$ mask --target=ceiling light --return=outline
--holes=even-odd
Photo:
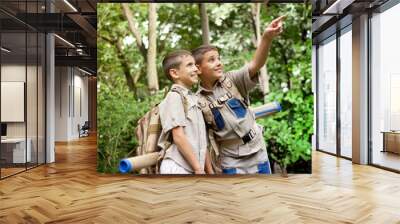
[[[346,8],[354,2],[356,0],[336,0],[333,4],[328,7],[322,14],[342,14],[344,9]]]
[[[10,53],[12,51],[6,48],[2,47],[1,46],[1,51],[3,51],[7,53]]]
[[[56,34],[53,35],[68,45],[73,48],[75,48],[75,45],[74,45],[65,39],[60,36]]]
[[[77,48],[76,51],[78,54],[79,55],[87,55],[85,54],[84,53],[83,49],[79,48]]]
[[[74,12],[78,12],[78,11],[72,4],[67,1],[69,0],[64,0],[64,3],[68,5]]]
[[[91,76],[92,74],[87,71],[82,69],[78,67],[78,71],[79,70],[84,73]]]

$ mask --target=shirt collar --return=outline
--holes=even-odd
[[[187,89],[186,87],[179,84],[174,83],[173,85],[172,83],[171,89],[174,88],[179,88],[182,92],[185,96],[186,95],[191,94],[191,90]]]
[[[222,79],[223,81],[225,77],[225,75],[224,75],[219,79],[218,79],[211,90],[207,89],[202,86],[201,82],[200,81],[199,87],[197,93],[202,93],[209,94],[213,93],[213,89],[214,91],[217,86],[221,86]]]

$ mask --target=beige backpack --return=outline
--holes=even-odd
[[[158,140],[160,136],[162,129],[160,117],[159,105],[156,105],[141,118],[137,121],[137,127],[135,128],[136,138],[138,142],[138,146],[136,150],[136,155],[139,156],[155,152],[160,152],[160,155],[157,161],[156,165],[147,168],[143,168],[139,171],[141,175],[142,174],[159,174],[159,166],[165,154],[165,150],[172,144],[172,139],[161,149],[158,145]],[[188,102],[186,98],[179,88],[172,88],[170,91],[179,93],[181,97],[184,107],[185,116],[187,116]]]

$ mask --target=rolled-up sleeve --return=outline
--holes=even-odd
[[[251,79],[250,77],[248,64],[245,64],[243,67],[237,70],[229,71],[227,75],[232,81],[236,86],[240,92],[243,96],[247,96],[250,90],[254,88],[258,83],[258,75],[259,73]]]
[[[174,92],[170,92],[159,106],[160,112],[160,114],[161,124],[165,133],[176,127],[181,126],[186,126],[186,119],[184,111],[184,109],[181,97],[178,93]]]

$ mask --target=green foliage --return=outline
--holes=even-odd
[[[300,160],[306,161],[311,159],[311,138],[313,131],[313,102],[311,66],[310,62],[312,45],[310,33],[311,25],[311,11],[310,6],[287,4],[284,7],[275,5],[271,6],[270,10],[286,15],[285,30],[281,38],[275,40],[272,46],[270,57],[267,64],[268,70],[270,77],[270,85],[271,93],[266,97],[267,101],[276,101],[280,102],[283,108],[283,112],[271,117],[258,121],[266,130],[264,136],[267,143],[267,148],[272,160],[277,162],[284,170],[288,165],[293,164]],[[272,14],[266,17],[273,18]]]
[[[272,19],[282,15],[287,16],[284,26],[284,33],[273,42],[267,62],[268,73],[270,77],[270,92],[266,98],[257,89],[251,93],[252,104],[261,104],[265,101],[279,101],[283,107],[283,112],[258,121],[266,128],[265,138],[271,160],[275,161],[283,167],[289,166],[301,160],[310,160],[312,127],[313,123],[313,96],[311,90],[311,6],[303,4],[270,4],[266,10],[263,4],[261,12],[261,33]],[[121,5],[116,3],[98,4],[98,125],[98,172],[116,172],[118,163],[121,158],[135,155],[136,141],[134,137],[134,130],[137,120],[154,105],[162,99],[163,90],[153,96],[148,93],[145,59],[137,47],[135,40],[122,13]],[[235,3],[236,4],[216,3],[207,5],[209,20],[211,43],[219,48],[225,70],[238,69],[253,58],[255,49],[253,40],[254,34],[251,17],[251,4]],[[161,61],[168,52],[177,49],[193,49],[201,44],[201,24],[198,4],[181,4],[166,3],[157,5],[157,68],[159,83],[161,89],[171,84],[162,71]],[[129,6],[138,24],[145,47],[147,48],[147,4],[135,3]],[[124,71],[126,63],[130,74],[137,80],[134,91],[129,90]],[[118,54],[117,43],[122,43],[122,54]]]
[[[133,156],[137,153],[133,150],[137,147],[137,141],[134,136],[134,132],[138,119],[144,115],[151,108],[160,102],[163,96],[161,91],[156,95],[142,99],[135,98],[130,92],[115,88],[111,88],[100,81],[100,85],[98,89],[99,93],[97,98],[98,108],[98,164],[97,168],[99,172],[109,172],[113,173],[117,172],[118,163],[120,159],[130,156]]]

